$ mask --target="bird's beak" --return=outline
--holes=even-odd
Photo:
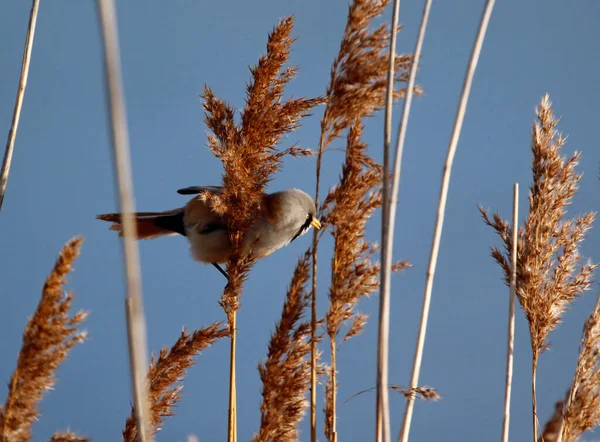
[[[318,230],[321,229],[321,225],[320,221],[316,218],[313,218],[310,223],[314,228]]]

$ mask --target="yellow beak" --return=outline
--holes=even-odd
[[[316,229],[318,230],[321,229],[321,225],[320,221],[316,218],[313,218],[310,224]]]

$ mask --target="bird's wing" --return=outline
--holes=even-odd
[[[186,195],[199,194],[206,191],[212,193],[222,193],[222,186],[190,186],[190,187],[179,189],[176,192],[182,195]]]
[[[187,229],[195,229],[197,233],[211,233],[216,230],[226,230],[226,225],[223,220],[222,217],[213,212],[205,201],[200,197],[194,197],[185,207],[183,221]]]

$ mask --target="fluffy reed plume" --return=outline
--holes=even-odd
[[[215,323],[208,327],[199,329],[190,334],[184,329],[176,342],[170,349],[164,347],[157,358],[153,356],[147,375],[149,390],[151,418],[153,433],[160,431],[165,418],[174,414],[172,409],[180,399],[180,392],[183,387],[182,384],[174,385],[182,380],[188,370],[195,362],[194,357],[213,344],[217,340],[229,335],[228,327],[222,327],[220,323]],[[138,431],[133,409],[126,422],[126,426],[123,432],[123,441],[128,442],[138,441]]]
[[[322,119],[322,149],[358,120],[371,115],[382,108],[385,103],[386,79],[390,30],[388,24],[383,24],[372,30],[373,22],[383,13],[390,0],[356,0],[350,3],[347,22],[338,54],[333,62],[330,75],[330,81],[326,93],[328,104]],[[395,62],[396,81],[405,83],[408,79],[408,72],[412,59],[412,55],[398,54]],[[395,90],[394,97],[399,98],[404,95],[405,89]],[[416,88],[415,92],[420,92],[420,88]]]
[[[556,129],[558,121],[553,115],[548,95],[545,95],[536,111],[538,121],[533,125],[532,144],[533,161],[532,165],[533,179],[529,195],[529,213],[524,226],[519,230],[516,294],[528,321],[532,351],[532,402],[535,440],[537,439],[536,374],[538,358],[549,345],[548,336],[560,322],[562,314],[575,299],[588,289],[592,281],[592,274],[597,265],[589,263],[579,265],[580,257],[579,248],[586,232],[592,225],[596,213],[588,213],[573,219],[565,220],[566,208],[576,193],[581,176],[575,170],[580,154],[576,153],[566,160],[559,151],[566,140]],[[493,228],[503,240],[505,248],[504,252],[492,247],[492,256],[503,269],[505,282],[510,283],[510,252],[512,245],[512,229],[496,212],[491,219],[480,206],[484,221]]]
[[[224,215],[229,228],[233,251],[240,251],[244,232],[252,222],[260,205],[266,186],[280,168],[284,155],[303,156],[310,154],[310,150],[294,146],[280,151],[276,149],[281,137],[297,128],[301,119],[316,105],[323,103],[323,98],[313,98],[283,99],[285,86],[295,77],[297,67],[285,67],[291,52],[293,17],[283,18],[269,35],[266,54],[260,58],[258,64],[251,69],[252,78],[247,88],[246,105],[241,113],[241,122],[237,123],[234,118],[235,110],[217,97],[207,87],[203,93],[206,124],[212,133],[208,138],[209,149],[223,162],[224,172],[223,181],[224,189],[221,195],[205,195],[215,212]],[[229,315],[238,308],[237,297],[241,288],[241,284],[251,264],[251,259],[243,259],[235,252],[228,262],[229,284],[222,300],[224,308]]]
[[[82,438],[71,432],[58,432],[53,435],[49,441],[50,442],[88,442],[89,440],[90,439],[84,438]]]
[[[329,83],[326,91],[327,105],[321,121],[321,130],[316,168],[316,180],[315,201],[318,207],[322,155],[329,144],[346,130],[355,125],[364,118],[371,116],[385,105],[386,82],[390,29],[385,23],[375,28],[374,23],[387,7],[389,0],[355,0],[350,3],[347,21],[339,51],[332,64]],[[316,277],[318,234],[313,232],[312,325],[313,346],[312,353],[316,353],[315,337],[316,333]],[[399,82],[407,82],[408,72],[413,56],[399,54],[395,60],[396,73],[394,78]],[[315,420],[316,398],[315,392],[316,382],[316,363],[313,355],[311,411],[311,441],[316,442]],[[399,98],[404,95],[406,89],[399,89],[394,92],[394,97]],[[421,93],[420,88],[416,87],[414,92]]]
[[[252,256],[241,256],[239,252],[243,242],[243,235],[250,225],[259,209],[266,186],[280,168],[284,156],[291,155],[296,157],[308,155],[312,151],[294,146],[283,150],[277,150],[281,137],[297,128],[301,119],[315,106],[324,103],[323,97],[290,99],[283,99],[285,86],[293,79],[297,71],[295,67],[285,67],[291,51],[293,18],[288,17],[281,20],[268,37],[267,52],[251,70],[252,77],[247,87],[246,104],[241,113],[241,123],[235,121],[233,108],[215,97],[210,89],[206,87],[203,95],[206,125],[212,133],[208,138],[209,149],[222,161],[224,167],[223,192],[219,195],[204,194],[215,212],[223,215],[228,227],[233,252],[228,261],[229,282],[225,288],[221,300],[231,332],[230,373],[230,393],[228,441],[236,442],[235,382],[236,314],[244,280],[253,263]]]
[[[29,441],[33,424],[40,414],[37,407],[45,391],[52,389],[55,383],[54,375],[60,364],[64,361],[72,347],[84,340],[87,333],[78,330],[77,326],[84,321],[88,313],[78,312],[71,317],[69,314],[73,298],[72,294],[65,294],[64,289],[67,275],[72,271],[72,264],[78,256],[83,239],[79,236],[69,241],[62,249],[53,269],[45,282],[39,304],[34,314],[29,320],[23,335],[23,342],[19,355],[16,369],[13,373],[8,388],[8,395],[5,403],[0,412],[0,441],[8,441],[12,442]]]
[[[259,432],[253,438],[253,442],[274,442],[297,441],[299,436],[298,426],[308,406],[306,395],[310,385],[310,371],[311,363],[308,357],[311,350],[310,341],[311,324],[302,320],[310,302],[310,294],[306,288],[309,275],[309,262],[311,254],[308,250],[299,260],[294,272],[280,319],[270,340],[267,358],[258,368],[262,384],[261,424]]]
[[[600,298],[599,296],[595,309],[584,325],[577,364],[572,384],[565,399],[557,402],[554,413],[547,423],[540,439],[546,442],[556,441],[569,442],[574,442],[586,431],[600,425]]]
[[[329,308],[326,314],[326,329],[329,339],[331,355],[331,365],[326,387],[326,433],[328,440],[335,440],[336,426],[336,393],[337,389],[336,372],[336,357],[338,346],[351,337],[361,332],[367,320],[367,315],[355,311],[355,307],[361,297],[370,295],[379,288],[379,264],[372,262],[372,256],[378,250],[375,245],[365,240],[366,224],[375,210],[381,206],[381,178],[382,168],[366,155],[367,147],[361,140],[362,124],[357,120],[350,128],[347,138],[346,157],[339,185],[330,191],[323,204],[323,222],[330,226],[334,241],[334,247],[332,263],[332,280],[329,291]],[[349,328],[338,343],[341,328],[344,323],[350,323]],[[395,269],[399,270],[407,266],[406,262],[396,264]]]

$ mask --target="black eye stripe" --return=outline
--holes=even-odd
[[[308,215],[306,220],[299,230],[294,236],[291,240],[290,242],[294,241],[296,239],[304,232],[309,228],[313,219],[312,215]]]

